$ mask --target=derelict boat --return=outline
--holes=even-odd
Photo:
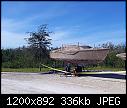
[[[119,53],[121,54],[119,54],[115,55],[123,60],[126,60],[126,53]]]
[[[93,48],[89,46],[85,46],[73,45],[67,45],[63,46],[60,48],[56,50],[52,50],[50,53],[50,58],[57,60],[59,60],[71,63],[79,63],[92,64],[96,64],[102,62],[106,57],[109,51],[109,49],[107,48]]]

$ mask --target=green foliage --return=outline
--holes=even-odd
[[[40,71],[39,70],[39,68],[2,68],[1,71],[3,72],[40,72]],[[44,68],[40,69],[43,70],[41,72],[45,72],[46,72],[50,69]]]
[[[63,67],[64,63],[61,61],[54,61],[52,60],[43,53],[42,54],[43,50],[41,53],[41,56],[40,56],[39,49],[34,47],[28,47],[22,46],[24,47],[21,47],[13,49],[4,49],[0,50],[2,51],[2,68],[39,68],[40,61],[40,57],[41,57],[41,63],[46,64],[49,66],[51,66],[55,63],[57,68]],[[117,57],[116,58],[116,54],[125,52],[126,46],[123,44],[114,45],[111,43],[105,43],[107,44],[103,44],[98,47],[109,48],[110,50],[110,52],[109,53],[103,62],[104,63],[99,64],[98,66],[102,67],[115,68],[121,69],[125,69],[125,61]],[[49,53],[50,49],[46,49],[47,53],[48,55]]]
[[[49,32],[48,27],[47,29],[47,24],[44,24],[38,27],[38,31],[36,32],[28,32],[30,36],[31,37],[27,38],[27,41],[29,45],[30,50],[34,57],[38,60],[40,60],[41,63],[42,61],[43,56],[45,59],[45,57],[49,57],[49,53],[48,50],[50,47],[51,43],[51,39],[48,37],[50,37],[50,33],[51,33],[53,32]]]
[[[105,60],[104,59],[104,64],[105,66],[114,67],[120,68],[125,67],[125,61],[117,57],[116,56],[117,53],[115,52],[110,52],[107,56]]]
[[[125,44],[121,44],[115,45],[110,42],[108,42],[104,44],[103,43],[101,47],[105,48],[109,48],[110,49],[109,53],[105,59],[102,65],[102,66],[106,66],[116,68],[125,68],[125,61],[115,56],[119,53],[121,53],[125,52],[126,48],[126,45]]]
[[[40,60],[36,58],[38,57],[36,55],[35,57],[31,51],[31,48],[25,47],[21,47],[23,48],[9,49],[2,49],[2,67],[5,68],[38,68],[40,63]],[[54,62],[49,62],[51,61],[50,58],[47,58],[44,56],[41,58],[43,64],[44,63],[48,64],[48,63],[52,64]]]

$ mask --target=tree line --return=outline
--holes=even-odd
[[[41,63],[43,63],[51,66],[54,62],[51,58],[50,60],[49,54],[51,50],[56,49],[54,48],[50,48],[51,43],[50,34],[53,32],[49,32],[49,31],[46,24],[44,25],[39,26],[37,31],[35,32],[28,32],[30,36],[30,37],[25,40],[28,42],[28,46],[19,47],[19,48],[1,49],[2,55],[2,67],[5,68],[35,68],[39,67]],[[109,53],[106,58],[103,62],[104,63],[98,64],[101,66],[105,66],[117,68],[125,68],[125,61],[115,56],[117,55],[115,54],[122,53],[126,52],[126,45],[124,44],[120,44],[114,45],[114,44],[110,42],[106,42],[108,43],[100,44],[97,46],[95,47],[108,48],[110,49]],[[63,66],[63,62],[59,61],[55,61],[58,62],[55,64],[60,64],[58,65]]]
[[[114,45],[113,43],[109,42],[106,43],[98,46],[101,46],[103,48],[109,48],[109,52],[107,56],[103,62],[104,63],[99,64],[102,66],[106,66],[116,68],[124,68],[125,70],[125,61],[118,57],[115,56],[120,53],[125,53],[126,51],[126,44],[121,43],[121,44]]]
[[[39,67],[40,62],[45,64],[52,65],[54,61],[50,59],[49,55],[50,49],[49,49],[45,52],[48,54],[46,54],[42,52],[44,51],[40,52],[40,49],[35,49],[37,48],[23,46],[23,47],[16,48],[12,49],[13,48],[7,49],[2,49],[2,67],[7,68],[30,68],[30,67],[32,68]],[[107,56],[103,62],[103,63],[99,64],[102,66],[114,67],[119,68],[124,68],[125,66],[125,61],[117,57],[116,58],[116,54],[120,53],[124,53],[126,49],[126,46],[124,44],[114,45],[111,43],[108,43],[104,44],[98,46],[100,47],[107,48],[111,49],[110,50]],[[62,62],[58,63],[62,65]],[[41,61],[40,58],[40,53],[41,55]]]

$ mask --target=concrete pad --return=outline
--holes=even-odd
[[[94,77],[90,76],[76,77],[71,76],[65,77],[64,76],[60,77],[60,75],[56,74],[52,74],[34,73],[16,72],[2,72],[1,77],[1,93],[4,94],[126,94],[126,80],[120,79],[106,78]]]

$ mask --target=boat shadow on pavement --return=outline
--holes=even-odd
[[[78,77],[88,77],[86,76],[95,77],[108,78],[120,79],[124,79],[122,80],[126,79],[126,75],[120,74],[111,73],[101,74],[80,74],[79,72]],[[65,75],[60,73],[61,72],[54,71],[50,71],[48,72],[43,72],[39,74],[44,74],[42,75],[47,74],[58,74]],[[68,77],[72,77],[69,75],[65,76]]]
[[[121,79],[126,79],[126,75],[118,74],[110,73],[112,74],[106,73],[108,74],[79,74],[79,77],[83,77],[87,76],[96,77],[108,78]]]

